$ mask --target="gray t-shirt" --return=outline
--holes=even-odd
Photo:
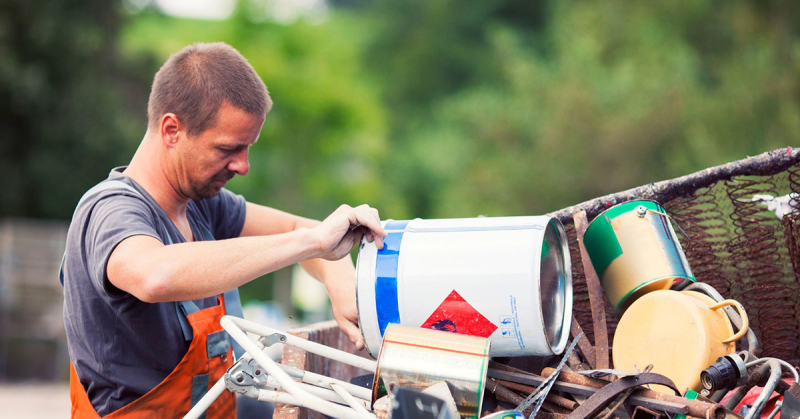
[[[122,189],[105,190],[87,198],[77,208],[68,232],[63,270],[65,303],[64,314],[70,358],[93,406],[101,416],[114,412],[148,392],[168,376],[186,353],[190,343],[184,339],[174,303],[146,303],[110,284],[106,272],[108,257],[122,240],[135,235],[149,235],[167,244],[186,241],[156,201],[138,183],[121,173],[124,167],[113,169],[108,179],[120,180],[138,190],[140,194]],[[213,198],[189,201],[187,215],[195,240],[221,240],[240,236],[245,221],[245,199],[224,189]],[[215,296],[194,302],[202,309],[218,304]]]

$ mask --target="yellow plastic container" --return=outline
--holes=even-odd
[[[733,300],[727,300],[717,303],[706,295],[697,292],[662,290],[652,292],[642,296],[629,307],[619,322],[613,342],[613,362],[616,369],[633,371],[642,370],[649,364],[653,365],[653,372],[664,375],[673,380],[679,390],[701,391],[700,373],[715,362],[717,358],[735,352],[735,342],[746,334],[749,325],[745,311],[741,304]],[[733,328],[726,314],[721,308],[730,305],[736,307],[742,316],[744,322],[743,329],[734,334]],[[671,393],[666,387],[654,386],[654,390]]]

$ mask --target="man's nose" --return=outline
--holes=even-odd
[[[228,166],[228,170],[232,171],[236,173],[241,176],[246,175],[249,171],[250,167],[249,162],[249,149],[244,149],[235,155],[233,159]]]

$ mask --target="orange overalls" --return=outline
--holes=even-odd
[[[233,362],[233,356],[226,333],[220,325],[220,319],[225,314],[224,297],[219,296],[219,305],[190,313],[186,315],[193,332],[193,338],[187,353],[167,378],[150,391],[131,403],[104,417],[111,419],[123,418],[128,419],[153,419],[182,418],[198,400],[222,377]],[[70,396],[72,404],[71,418],[76,419],[100,419],[91,403],[83,386],[80,382],[74,368],[71,365],[70,382]],[[236,418],[235,398],[232,392],[224,391],[206,411],[206,419]]]

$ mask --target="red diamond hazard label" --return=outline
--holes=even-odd
[[[482,337],[489,337],[498,327],[479,312],[454,290],[453,290],[429,317],[421,327],[437,330]]]

